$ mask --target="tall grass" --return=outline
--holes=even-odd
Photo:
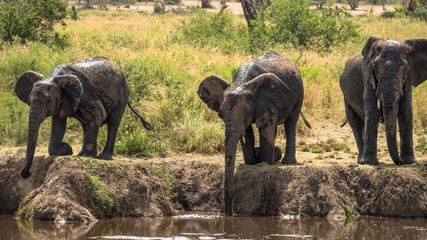
[[[89,11],[81,11],[78,21],[69,21],[66,30],[58,29],[61,33],[69,36],[71,45],[62,49],[58,49],[37,43],[2,45],[0,49],[0,144],[24,144],[26,140],[28,106],[18,100],[13,91],[14,85],[18,77],[27,70],[33,70],[48,76],[53,67],[59,64],[80,60],[97,55],[103,55],[114,61],[123,69],[131,90],[130,101],[139,112],[155,126],[153,132],[147,132],[129,110],[126,110],[118,135],[116,146],[116,154],[142,155],[165,154],[172,152],[200,152],[209,154],[223,151],[224,127],[216,113],[206,107],[197,96],[197,90],[200,82],[209,75],[218,74],[230,82],[239,65],[256,57],[262,53],[251,54],[229,46],[226,51],[222,48],[223,40],[216,45],[206,44],[184,43],[174,39],[177,28],[186,17],[167,14],[163,15],[143,15],[136,13]],[[388,39],[403,40],[414,37],[427,38],[426,23],[407,19],[384,19],[368,15],[367,17],[355,17],[351,20],[361,25],[361,34],[365,36],[354,42],[336,47],[329,52],[320,54],[312,51],[303,51],[290,48],[280,48],[276,49],[296,62],[301,71],[305,89],[305,98],[303,108],[306,117],[316,122],[323,121],[332,121],[338,125],[345,117],[342,96],[338,82],[340,72],[347,58],[361,50],[368,36],[375,35]],[[415,133],[427,127],[427,83],[413,90]],[[65,139],[77,143],[81,142],[81,128],[77,121],[70,119]],[[46,143],[49,137],[50,121],[45,121],[39,135],[39,143]],[[106,127],[100,133],[100,143],[104,144],[106,137]],[[308,132],[299,124],[299,135]],[[239,25],[243,19],[235,18]]]

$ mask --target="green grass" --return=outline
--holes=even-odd
[[[199,99],[196,92],[200,83],[205,77],[217,73],[229,82],[240,65],[262,54],[262,52],[250,53],[236,45],[240,44],[239,39],[234,36],[217,39],[203,39],[203,43],[188,39],[184,41],[185,37],[176,32],[183,21],[189,22],[189,16],[176,16],[171,14],[157,15],[142,15],[138,13],[95,11],[79,11],[79,20],[68,21],[65,31],[58,25],[58,31],[69,37],[70,45],[61,48],[30,42],[24,45],[17,44],[0,44],[0,145],[24,145],[27,137],[27,122],[29,107],[17,98],[13,90],[18,77],[27,70],[34,70],[47,76],[56,65],[77,61],[97,55],[103,55],[116,62],[123,70],[130,87],[130,102],[146,119],[154,125],[154,130],[148,133],[139,121],[130,111],[126,110],[118,135],[116,145],[116,154],[136,156],[166,155],[175,152],[195,152],[207,154],[216,154],[224,151],[224,129],[222,120]],[[363,17],[353,17],[352,21],[361,26],[361,38],[352,42],[340,45],[325,53],[281,47],[275,49],[295,61],[300,69],[304,83],[305,97],[302,110],[307,118],[318,121],[326,121],[341,122],[345,115],[342,95],[338,82],[340,72],[347,58],[360,51],[368,36],[376,35],[386,39],[392,39],[402,41],[408,38],[427,38],[427,33],[424,22],[406,18],[392,19],[384,19],[378,16],[367,16]],[[427,83],[413,89],[414,132],[418,133],[427,127],[427,97]],[[69,120],[65,139],[81,144],[82,131],[79,123],[75,120]],[[39,135],[39,144],[47,143],[50,135],[50,119],[42,124]],[[346,146],[341,146],[337,143],[323,142],[318,151],[346,151]],[[224,21],[239,26],[245,22],[243,18],[227,14]],[[302,124],[298,124],[297,131],[300,139],[310,135],[310,131]],[[100,131],[99,143],[104,144],[106,137],[106,127]],[[422,147],[424,143],[420,140],[417,144]],[[302,147],[307,150],[308,143]],[[227,26],[221,24],[220,29]]]

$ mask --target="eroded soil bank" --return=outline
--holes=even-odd
[[[23,160],[21,156],[0,157],[0,214],[16,213],[22,218],[47,220],[88,221],[111,217],[152,217],[173,215],[177,210],[215,212],[221,212],[223,208],[223,166],[221,158],[214,158],[199,159],[186,156],[156,160],[142,159],[124,159],[109,161],[76,157],[36,157],[31,171],[33,175],[27,179],[20,178],[19,172]],[[324,165],[305,164],[290,166],[284,166],[278,163],[272,166],[264,164],[252,166],[237,163],[233,206],[235,214],[250,215],[288,215],[328,217],[334,219],[342,219],[349,215],[365,215],[391,217],[427,217],[427,160],[421,160],[418,164],[406,167],[399,167],[384,164],[377,167],[366,167],[355,165]]]

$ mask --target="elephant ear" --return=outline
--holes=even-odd
[[[427,39],[409,39],[403,42],[411,47],[411,50],[409,54],[411,58],[413,65],[411,72],[412,78],[412,84],[415,88],[416,87],[422,83],[426,80],[427,80]]]
[[[60,116],[61,118],[65,118],[69,116],[76,111],[80,102],[80,97],[83,93],[83,88],[81,83],[77,77],[73,75],[62,75],[54,78],[53,82],[57,83],[61,91],[61,103],[59,108]]]
[[[255,94],[256,111],[255,118],[256,124],[258,128],[268,124],[272,122],[272,117],[276,114],[278,110],[282,108],[287,100],[287,94],[283,94],[283,91],[290,91],[290,88],[278,77],[272,73],[265,73],[258,76],[247,83],[247,90]]]
[[[363,51],[362,49],[363,61],[362,65],[363,67],[363,73],[365,81],[366,81],[371,84],[374,90],[376,90],[377,85],[377,81],[375,78],[373,71],[373,62],[372,62],[375,55],[373,48],[373,45],[378,41],[382,39],[380,38],[375,36],[371,36],[367,41],[364,46]]]
[[[41,80],[43,77],[43,75],[33,71],[27,71],[19,78],[15,86],[15,92],[19,99],[25,103],[29,105],[29,96],[32,90],[34,83]]]
[[[220,107],[224,99],[224,92],[230,85],[231,84],[222,78],[216,75],[211,75],[204,79],[201,83],[198,90],[198,94],[201,100],[205,103],[206,103],[209,108],[217,112],[221,111],[220,110]]]

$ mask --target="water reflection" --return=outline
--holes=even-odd
[[[163,218],[115,219],[101,220],[93,224],[71,223],[60,224],[51,222],[44,222],[38,221],[31,223],[15,221],[11,216],[0,216],[0,239],[139,239],[170,239],[179,240],[196,239],[200,240],[221,239],[342,239],[427,239],[427,219],[398,219],[363,217],[350,221],[329,221],[324,218],[291,219],[282,217],[225,217],[213,214],[192,214]]]

